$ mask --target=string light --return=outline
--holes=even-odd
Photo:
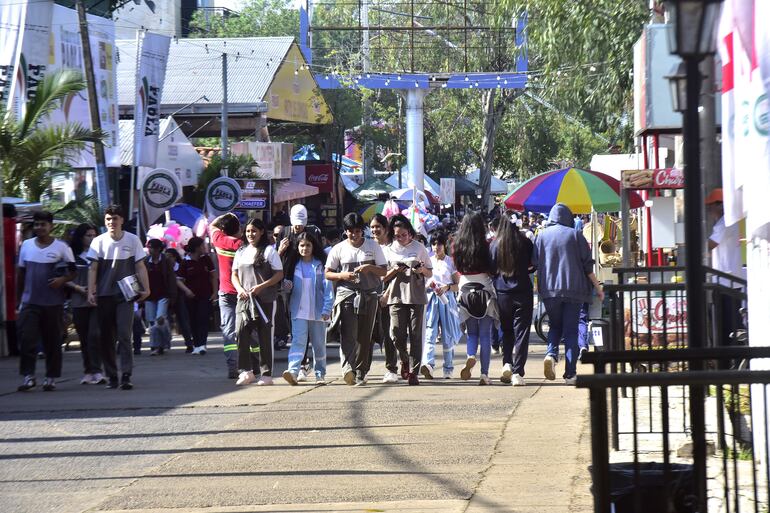
[[[591,65],[590,68],[589,68],[591,72],[595,72],[597,68],[595,66]]]

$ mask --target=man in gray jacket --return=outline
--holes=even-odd
[[[592,285],[596,290],[601,301],[604,296],[601,286],[594,274],[590,248],[582,233],[574,229],[573,214],[566,205],[558,203],[549,212],[548,225],[539,232],[534,242],[533,263],[537,270],[538,290],[539,300],[543,301],[549,318],[550,330],[548,336],[546,356],[544,360],[544,376],[550,380],[555,380],[555,367],[558,361],[558,343],[564,337],[566,365],[563,375],[566,384],[574,385],[576,378],[576,364],[578,356],[578,324],[581,304],[591,301]]]

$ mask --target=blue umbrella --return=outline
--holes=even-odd
[[[176,221],[181,225],[193,228],[198,220],[204,216],[202,210],[189,204],[179,203],[170,208],[170,218]]]

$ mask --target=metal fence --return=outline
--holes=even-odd
[[[770,483],[768,421],[770,371],[729,369],[731,362],[770,358],[770,347],[714,347],[693,349],[644,349],[588,353],[582,361],[594,365],[594,375],[580,375],[576,386],[589,389],[591,411],[594,509],[595,513],[744,512],[767,513]],[[619,389],[629,390],[628,396],[613,406],[614,414],[609,417],[608,396],[617,398]],[[653,372],[607,373],[608,367],[645,368]],[[622,450],[611,451],[611,438],[619,433],[625,436]],[[707,370],[681,370],[700,367]]]

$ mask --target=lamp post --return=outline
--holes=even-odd
[[[674,109],[683,113],[685,199],[685,243],[686,247],[685,266],[688,346],[692,348],[703,347],[705,338],[705,318],[706,310],[702,256],[703,241],[701,168],[700,163],[700,134],[698,109],[701,85],[699,62],[705,57],[714,53],[716,44],[715,27],[720,11],[721,0],[668,0],[665,5],[670,25],[668,35],[670,52],[681,57],[683,61],[669,78],[671,84]],[[694,511],[705,511],[707,491],[704,390],[703,386],[690,386],[690,406],[692,430],[695,495]],[[691,370],[702,370],[702,362],[691,364]]]

